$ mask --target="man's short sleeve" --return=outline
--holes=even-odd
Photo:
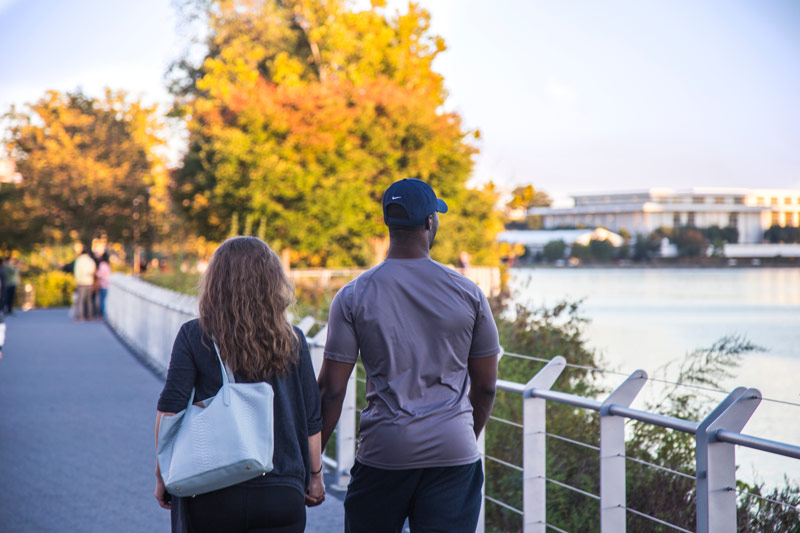
[[[351,311],[352,293],[352,285],[347,285],[337,293],[332,302],[329,315],[327,337],[324,352],[324,358],[336,361],[355,364],[358,358],[359,346]]]
[[[489,357],[500,353],[500,348],[497,328],[488,302],[483,292],[479,290],[479,302],[476,319],[473,329],[472,341],[469,356],[471,358]]]

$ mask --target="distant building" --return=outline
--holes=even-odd
[[[730,226],[739,229],[739,243],[763,243],[764,231],[774,224],[785,226],[800,226],[800,189],[691,188],[687,189],[674,189],[654,188],[637,191],[574,195],[574,206],[566,208],[537,207],[529,209],[528,214],[542,216],[543,229],[586,226],[591,228],[601,226],[615,232],[625,229],[633,235],[640,233],[646,235],[661,227],[670,228],[684,226],[703,228],[713,226],[726,227]]]
[[[512,244],[520,244],[525,246],[529,253],[534,254],[541,251],[548,242],[561,240],[569,247],[576,243],[588,246],[591,240],[608,240],[616,247],[624,245],[624,239],[619,235],[603,228],[590,229],[546,230],[509,230],[498,233],[497,241]]]

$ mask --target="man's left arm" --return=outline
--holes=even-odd
[[[473,424],[476,437],[478,437],[485,426],[491,413],[496,392],[497,369],[498,355],[468,359],[468,371],[471,383],[469,395],[469,399],[473,409]]]

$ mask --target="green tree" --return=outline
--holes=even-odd
[[[683,227],[675,230],[674,242],[677,246],[679,255],[689,257],[698,257],[704,255],[708,246],[708,242],[700,231],[691,227]]]
[[[634,244],[633,251],[633,259],[636,261],[649,261],[659,252],[662,235],[654,233],[647,236],[641,234],[637,234]]]
[[[11,191],[0,193],[0,209],[16,228],[14,236],[30,247],[38,243],[61,243],[106,234],[111,241],[130,243],[138,236],[141,243],[151,238],[156,225],[166,211],[166,170],[157,152],[162,143],[155,107],[145,107],[138,101],[128,99],[125,93],[107,90],[102,98],[92,98],[80,92],[65,93],[50,91],[36,103],[27,105],[27,111],[12,110],[6,115],[9,124],[8,147],[24,180]]]
[[[591,257],[589,246],[577,243],[573,243],[570,250],[570,256],[581,261],[588,259]]]
[[[554,240],[545,244],[542,250],[542,254],[545,259],[549,261],[563,260],[566,252],[566,243],[562,240]]]
[[[199,8],[207,28],[207,54],[201,65],[193,66],[184,61],[175,68],[176,112],[189,115],[190,145],[181,169],[176,173],[172,195],[183,215],[207,238],[223,238],[234,213],[264,220],[272,247],[293,249],[293,262],[305,265],[367,265],[373,263],[385,237],[380,200],[388,184],[402,178],[421,178],[430,184],[452,209],[441,220],[441,231],[432,255],[440,261],[455,262],[460,251],[468,251],[476,264],[497,263],[495,237],[503,222],[494,208],[497,195],[492,187],[477,190],[466,187],[476,150],[469,140],[478,133],[464,130],[459,115],[442,110],[446,97],[442,77],[430,68],[434,59],[444,48],[443,40],[429,32],[429,14],[412,3],[405,14],[387,17],[380,1],[365,11],[353,11],[344,1],[276,0],[189,0],[189,5]]]
[[[592,239],[589,244],[589,254],[594,260],[604,262],[610,261],[615,257],[616,250],[612,243],[608,240],[604,239],[601,240],[597,239]]]

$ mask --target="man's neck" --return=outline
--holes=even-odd
[[[427,242],[417,241],[406,243],[390,242],[389,251],[388,249],[387,258],[392,259],[408,259],[429,258],[430,256],[429,246]]]

